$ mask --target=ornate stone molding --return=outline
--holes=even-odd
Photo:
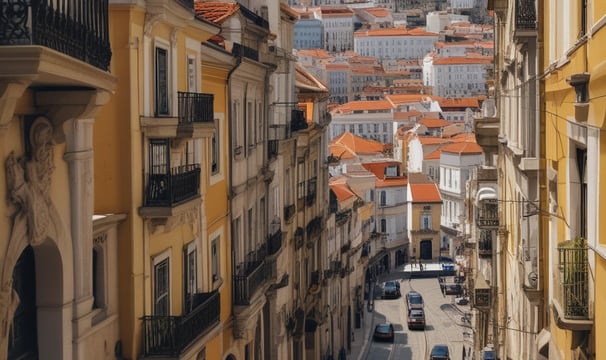
[[[15,108],[18,100],[23,94],[29,85],[30,82],[26,81],[16,81],[12,82],[0,83],[0,127],[6,126],[12,119],[14,115]]]

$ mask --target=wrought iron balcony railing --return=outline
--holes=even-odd
[[[213,105],[214,99],[214,95],[210,94],[187,92],[178,92],[178,118],[179,124],[187,124],[203,122],[208,123],[214,122],[214,109]]]
[[[234,278],[234,303],[237,305],[250,305],[251,300],[254,295],[272,276],[272,263],[264,260],[248,264],[240,264],[241,268],[248,269],[243,274],[235,275]]]
[[[499,226],[499,216],[498,203],[493,200],[483,200],[477,210],[476,219],[476,223],[478,227],[483,228],[487,227],[490,228],[494,228]]]
[[[269,22],[265,19],[250,10],[245,7],[241,5],[240,6],[240,10],[243,16],[254,23],[255,24],[265,29],[269,30]]]
[[[163,172],[164,166],[152,167],[151,172],[148,176],[148,184],[145,202],[145,206],[173,206],[182,202],[193,198],[199,195],[200,187],[200,164],[190,164],[171,168],[169,172]]]
[[[307,228],[307,235],[308,239],[314,237],[319,236],[322,230],[322,218],[321,216],[317,216],[308,223]]]
[[[233,46],[232,50],[232,54],[236,56],[244,57],[257,61],[259,60],[259,55],[257,50],[240,44],[238,43],[234,43]]]
[[[347,210],[337,212],[335,215],[335,221],[336,225],[340,226],[345,224],[350,219],[352,214],[352,210],[351,209],[347,209]]]
[[[515,21],[516,29],[523,30],[537,30],[537,25],[536,0],[516,0],[515,17]]]
[[[307,187],[306,204],[307,206],[311,206],[315,203],[316,199],[317,179],[317,177],[313,177],[307,181]]]
[[[267,245],[268,255],[273,255],[277,253],[280,249],[282,246],[282,232],[283,231],[279,230],[273,234],[268,237],[268,243]]]
[[[177,356],[190,344],[199,336],[206,333],[215,325],[219,323],[220,317],[220,294],[216,291],[209,293],[199,293],[194,296],[194,307],[192,311],[182,316],[156,316],[152,315],[143,317],[143,350],[144,356]]]
[[[291,131],[294,132],[301,130],[307,129],[308,125],[306,120],[304,111],[300,110],[294,109],[291,114]]]
[[[293,204],[289,205],[285,205],[284,208],[284,220],[286,221],[290,221],[296,212],[296,206]]]
[[[108,0],[33,0],[29,1],[21,0],[2,0],[0,10],[0,45],[38,45],[47,47],[90,64],[104,71],[108,71],[112,54],[110,49],[108,25]]]
[[[490,257],[492,254],[492,230],[480,230],[480,238],[478,242],[478,255],[481,257]]]
[[[564,318],[572,320],[585,320],[589,318],[589,303],[588,250],[586,242],[582,239],[576,239],[563,242],[558,247],[558,265],[559,271],[556,272],[556,277],[559,282],[557,297],[562,308]]]

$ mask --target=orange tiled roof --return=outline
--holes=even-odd
[[[371,172],[379,179],[384,179],[385,177],[385,170],[388,166],[397,165],[401,168],[401,164],[399,161],[389,160],[385,160],[387,161],[374,162],[362,163],[362,166],[366,169]]]
[[[411,192],[412,202],[415,203],[442,203],[441,195],[436,184],[430,183],[432,184],[409,184]]]
[[[419,136],[419,141],[420,141],[422,145],[428,145],[443,144],[449,142],[449,140],[432,136]]]
[[[333,182],[328,184],[333,192],[334,192],[336,196],[338,201],[344,201],[350,198],[355,196],[355,194],[351,191],[346,183],[337,182]]]
[[[325,50],[323,49],[304,49],[302,50],[298,50],[297,54],[299,55],[306,56],[310,56],[323,59],[329,59],[333,57]]]
[[[297,19],[300,17],[298,12],[296,11],[292,8],[286,3],[282,2],[280,2],[280,8],[282,12],[295,19]]]
[[[326,70],[347,70],[349,69],[349,65],[347,64],[336,64],[332,63],[334,64],[326,64],[325,66]]]
[[[371,8],[365,9],[363,10],[370,14],[376,17],[386,17],[390,15],[390,13],[386,8],[382,8],[376,7],[375,8]]]
[[[424,160],[433,160],[440,159],[441,150],[437,149],[432,152],[428,154],[424,157]]]
[[[419,121],[419,124],[426,126],[428,128],[439,128],[444,127],[450,124],[450,122],[446,120],[440,119],[428,119],[426,118]]]
[[[329,150],[332,155],[333,156],[342,160],[351,159],[352,159],[356,157],[356,153],[345,145],[341,144],[333,144],[329,145]]]
[[[393,115],[393,119],[395,120],[399,120],[408,119],[411,117],[416,117],[422,115],[420,114],[422,113],[415,109],[412,110],[404,112],[395,112]]]
[[[457,134],[451,137],[452,142],[476,142],[476,138],[474,133],[459,133],[461,134]]]
[[[384,100],[363,100],[361,101],[354,101],[343,104],[336,108],[334,111],[342,113],[350,113],[354,111],[375,110],[390,110],[394,108],[388,101]]]
[[[463,135],[460,133],[464,133],[465,129],[465,124],[460,122],[455,122],[457,123],[452,123],[442,129],[442,137],[445,138],[450,138],[450,140],[455,141],[454,138],[460,135]]]
[[[419,102],[425,99],[427,99],[431,100],[432,99],[428,96],[423,94],[394,94],[390,95],[387,95],[385,98],[394,104],[408,103],[415,102]]]
[[[238,3],[222,2],[201,2],[199,1],[194,3],[195,14],[211,22],[219,24],[221,23],[239,10],[240,7]]]
[[[466,98],[442,98],[438,100],[439,105],[443,108],[454,108],[452,107],[461,108],[469,108],[467,107],[475,108],[479,108],[479,102],[477,97],[470,97]]]
[[[465,155],[482,154],[483,150],[480,145],[474,142],[456,142],[443,146],[440,151],[446,152],[453,153],[461,155]]]
[[[375,182],[375,187],[377,188],[396,187],[400,187],[408,185],[408,179],[405,177],[399,177],[395,178],[377,179]]]
[[[385,148],[385,144],[374,140],[365,139],[355,135],[348,131],[347,131],[330,141],[329,149],[330,147],[338,145],[342,146],[349,151],[354,154],[374,154],[380,154],[384,152]],[[340,156],[340,153],[335,153],[331,151],[334,156]]]

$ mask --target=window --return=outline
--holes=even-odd
[[[587,149],[577,148],[576,151],[576,162],[577,170],[579,178],[579,186],[578,190],[579,202],[579,236],[580,236],[586,239],[587,237]]]
[[[380,204],[381,206],[385,206],[386,204],[386,191],[381,191],[380,196]]]
[[[215,282],[219,280],[220,279],[219,256],[219,249],[220,237],[215,237],[211,242],[211,265],[212,281]]]
[[[169,279],[169,257],[166,255],[159,258],[160,259],[155,259],[153,268],[154,270],[154,315],[159,316],[167,316],[170,314]]]
[[[305,196],[305,179],[304,162],[300,162],[299,164],[298,162],[298,172],[297,176],[298,180],[297,189],[297,199],[303,199]]]
[[[431,222],[431,215],[427,214],[422,214],[421,217],[421,226],[423,230],[428,230],[432,229]]]
[[[254,146],[255,140],[254,142],[256,128],[255,121],[256,114],[253,110],[253,103],[249,101],[247,104],[245,119],[245,126],[244,130],[246,134],[246,146],[249,148]]]
[[[245,245],[246,247],[247,245],[247,252],[252,251],[255,239],[254,233],[255,223],[254,216],[254,212],[252,208],[249,208],[247,214],[247,241]]]
[[[233,220],[232,225],[232,242],[234,247],[234,251],[236,255],[236,263],[243,261],[244,256],[243,251],[242,241],[241,234],[241,219],[239,216]]]
[[[211,150],[212,154],[211,163],[211,174],[214,175],[220,172],[220,148],[221,126],[221,122],[217,119],[215,119],[215,131],[211,139],[211,144],[212,148]]]
[[[386,225],[386,219],[381,219],[380,222],[380,231],[381,233],[385,233],[387,232]]]
[[[187,62],[187,67],[188,87],[188,91],[191,92],[197,92],[197,83],[196,68],[196,64],[195,57],[189,56],[188,55]]]
[[[96,245],[93,248],[92,268],[93,272],[93,300],[93,308],[107,308],[106,290],[105,263],[104,249],[103,245],[100,246]],[[107,234],[104,233],[94,238],[95,243],[98,238],[106,238]]]
[[[185,312],[189,312],[193,310],[194,304],[193,300],[197,290],[197,253],[195,243],[193,240],[191,243],[184,248],[183,253],[184,258],[183,261],[184,267],[183,265],[184,287],[184,292]]]
[[[166,49],[157,47],[155,56],[156,66],[156,84],[155,82],[156,107],[155,111],[157,116],[169,116],[169,97],[168,74],[168,53]]]

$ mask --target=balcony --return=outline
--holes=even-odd
[[[152,170],[148,175],[147,187],[144,202],[144,206],[139,210],[140,215],[154,217],[167,217],[173,215],[175,207],[191,200],[200,198],[200,164],[191,164],[171,168],[170,171],[162,171],[166,167],[161,165],[152,166]]]
[[[194,307],[192,311],[187,314],[180,316],[156,316],[152,315],[143,317],[143,355],[146,357],[157,356],[162,356],[178,358],[185,348],[187,347],[199,337],[207,332],[214,326],[219,323],[220,309],[220,294],[216,291],[211,293],[200,293],[195,295],[193,299],[194,303]]]
[[[537,36],[537,31],[536,0],[515,0],[515,18],[516,36],[522,37]]]
[[[492,255],[492,230],[480,230],[480,238],[478,242],[478,253],[479,257],[484,258],[488,257],[489,259]]]
[[[264,260],[258,261],[240,263],[239,266],[241,274],[234,276],[234,301],[235,305],[250,305],[252,299],[255,294],[271,277],[271,263],[267,263]]]
[[[346,210],[340,211],[335,214],[335,222],[337,226],[341,226],[347,223],[351,217],[352,213],[352,209],[348,209]]]
[[[287,223],[288,222],[292,219],[296,212],[296,208],[294,204],[290,204],[292,205],[285,205],[284,208],[284,219]]]
[[[303,228],[299,227],[298,227],[295,232],[294,237],[295,250],[297,250],[301,248],[303,246],[304,242],[304,232]]]
[[[280,249],[282,246],[282,232],[280,229],[268,237],[268,241],[267,246],[268,255],[273,255],[277,253]]]
[[[7,46],[22,45],[26,46],[36,45],[46,47],[80,60],[108,72],[112,53],[110,48],[108,27],[108,0],[77,0],[61,2],[61,6],[57,1],[49,0],[34,0],[32,1],[3,1],[0,10],[2,29],[0,33],[0,45]]]
[[[310,239],[320,236],[322,229],[322,218],[321,216],[317,216],[308,223],[306,228],[307,232],[307,238]]]
[[[292,132],[303,130],[308,128],[308,124],[306,120],[304,111],[294,109],[296,110],[292,110],[291,115],[291,123],[290,127]]]
[[[485,200],[481,201],[477,209],[476,218],[476,223],[479,228],[498,228],[499,224],[499,215],[498,204],[496,200],[492,199],[493,200]]]
[[[232,54],[235,56],[244,57],[255,61],[259,61],[259,54],[257,50],[240,44],[238,43],[234,43],[232,49]]]
[[[313,177],[307,181],[307,193],[305,203],[306,201],[306,206],[311,206],[316,202],[316,198],[317,192],[316,193],[317,183],[317,177]]]
[[[177,137],[193,138],[210,137],[214,134],[214,95],[210,94],[187,92],[178,92],[178,120]]]
[[[267,20],[241,5],[239,7],[241,12],[244,17],[256,25],[265,29],[269,31],[269,24]]]
[[[590,316],[589,285],[589,279],[588,272],[589,268],[588,257],[588,248],[584,239],[578,239],[565,241],[558,246],[558,271],[555,272],[555,281],[556,295],[553,302],[556,314],[557,325],[561,328],[571,330],[587,330],[591,329],[593,325],[593,321]]]

